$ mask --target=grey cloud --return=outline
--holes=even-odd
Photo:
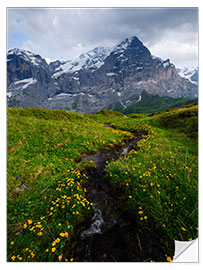
[[[198,28],[198,8],[192,8],[115,8],[111,9],[107,8],[97,9],[19,9],[8,9],[8,32],[22,32],[28,37],[29,41],[24,44],[24,48],[30,49],[36,49],[42,56],[54,59],[58,58],[69,59],[73,58],[89,49],[91,49],[98,45],[103,46],[111,46],[125,38],[130,36],[137,35],[140,40],[150,48],[159,43],[167,42],[168,39],[176,38],[181,43],[195,45],[197,46]],[[16,18],[23,18],[22,22],[16,22]]]

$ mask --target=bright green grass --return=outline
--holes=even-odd
[[[125,210],[129,212],[138,219],[140,224],[146,227],[157,229],[161,231],[171,239],[182,240],[186,241],[197,238],[198,234],[198,158],[197,154],[198,150],[197,141],[197,106],[190,106],[178,109],[151,117],[147,117],[143,119],[127,119],[124,121],[120,119],[111,122],[115,127],[122,128],[129,130],[148,130],[148,136],[138,143],[138,149],[130,152],[124,159],[110,162],[106,168],[107,176],[115,187],[121,187],[126,193],[126,199],[123,205]]]
[[[92,207],[85,197],[85,190],[86,176],[80,171],[89,166],[95,166],[91,162],[81,163],[77,162],[84,153],[96,151],[100,148],[108,148],[121,143],[132,135],[127,132],[115,131],[104,126],[101,121],[95,122],[94,117],[85,117],[84,115],[60,111],[53,111],[38,109],[14,109],[8,108],[7,135],[7,173],[8,209],[7,213],[8,219],[8,261],[55,261],[60,260],[62,256],[68,260],[72,259],[71,254],[66,255],[62,254],[65,246],[68,248],[77,231],[78,225],[92,215]],[[22,184],[26,186],[27,190],[22,190],[18,187]]]
[[[109,148],[122,143],[126,139],[131,137],[131,133],[110,129],[102,124],[109,123],[120,129],[132,131],[148,131],[148,136],[138,143],[138,148],[132,151],[123,159],[109,162],[106,168],[106,174],[113,186],[122,188],[126,195],[125,201],[122,205],[124,210],[134,216],[142,226],[152,229],[157,229],[171,239],[182,240],[190,240],[196,238],[198,233],[198,183],[197,106],[188,106],[149,116],[145,115],[140,118],[125,118],[121,115],[114,115],[111,111],[94,115],[85,115],[56,110],[30,109],[8,109],[7,133],[7,143],[8,149],[7,156],[8,172],[7,176],[8,204],[8,261],[57,261],[64,260],[73,261],[72,245],[81,223],[92,216],[92,207],[85,197],[87,176],[83,172],[88,166],[95,167],[92,162],[79,162],[82,155],[87,152],[94,152],[101,148]],[[28,189],[23,191],[19,189],[19,184],[24,184]]]

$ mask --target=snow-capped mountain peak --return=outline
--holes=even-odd
[[[86,53],[81,54],[79,57],[72,61],[70,61],[65,64],[59,66],[55,71],[57,71],[53,74],[53,78],[57,78],[58,77],[64,73],[73,73],[82,69],[87,69],[93,71],[97,70],[98,69],[104,64],[104,60],[112,53],[116,55],[122,55],[127,49],[132,47],[137,49],[138,50],[142,50],[140,49],[144,47],[142,43],[136,36],[132,36],[134,37],[127,38],[113,46],[114,47],[97,47],[92,50],[91,50]]]
[[[43,59],[42,59],[40,55],[36,54],[33,53],[27,50],[16,48],[9,50],[7,54],[7,62],[10,61],[11,61],[13,55],[21,56],[20,57],[24,60],[31,63],[32,64],[37,66],[43,63],[44,64],[47,62]]]
[[[180,76],[187,79],[194,84],[196,84],[197,86],[198,82],[198,67],[194,68],[196,67],[180,67],[182,68],[178,68],[176,69]]]
[[[175,69],[175,66],[170,63],[169,59],[163,60],[157,57],[152,56],[148,48],[136,37],[132,37],[125,39],[116,45],[110,48],[98,47],[80,55],[74,60],[63,61],[57,60],[53,61],[48,65],[42,57],[31,52],[19,49],[9,50],[7,58],[7,83],[8,87],[7,92],[9,106],[16,107],[40,107],[50,109],[62,109],[86,113],[94,113],[102,109],[124,108],[129,106],[140,99],[141,94],[144,90],[151,94],[173,97],[193,97],[198,95],[198,88],[188,80],[180,77]]]
[[[102,66],[104,63],[105,58],[111,53],[112,49],[113,48],[106,47],[108,48],[101,47],[97,47],[92,50],[91,50],[84,54],[81,54],[79,57],[72,61],[70,61],[64,64],[59,66],[56,70],[57,72],[52,76],[55,78],[60,76],[61,74],[71,72],[69,73],[73,73],[79,70],[84,69],[88,69],[94,71]]]

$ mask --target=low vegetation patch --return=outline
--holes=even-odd
[[[94,152],[101,148],[110,148],[114,145],[118,145],[131,136],[129,132],[115,131],[104,126],[100,121],[96,122],[85,115],[66,112],[37,109],[18,109],[8,108],[7,136],[7,189],[8,193],[7,200],[8,208],[7,212],[8,236],[8,261],[48,261],[73,260],[71,252],[67,255],[64,254],[64,247],[68,248],[72,244],[72,240],[77,232],[78,225],[92,216],[92,207],[85,197],[87,176],[81,172],[90,167],[94,167],[93,163],[85,161],[78,163],[83,154],[90,152]]]
[[[185,97],[180,98],[162,97],[157,95],[153,95],[148,93],[145,91],[143,91],[142,96],[140,101],[124,109],[118,110],[125,114],[142,113],[152,113],[156,112],[165,111],[165,110],[178,107],[197,102],[199,98],[183,98]]]
[[[105,111],[96,115],[86,115],[56,110],[30,109],[22,109],[8,108],[7,127],[7,205],[8,261],[74,261],[72,250],[73,242],[82,224],[91,218],[93,211],[91,203],[86,199],[86,185],[89,177],[83,172],[96,166],[90,161],[79,162],[85,153],[92,153],[104,148],[108,149],[120,144],[133,137],[128,131],[144,131],[148,134],[138,143],[136,148],[124,157],[116,161],[112,160],[106,166],[106,177],[111,183],[113,187],[122,189],[126,198],[121,202],[122,210],[136,219],[141,226],[159,231],[164,234],[170,239],[187,241],[197,238],[198,234],[198,155],[197,126],[198,122],[197,105],[192,105],[152,115],[143,115],[143,117],[124,118],[123,115],[111,113]],[[103,123],[108,123],[119,130],[116,130],[106,127]],[[172,256],[170,252],[166,256],[166,260],[171,260]]]
[[[148,135],[142,141],[138,142],[136,150],[132,150],[124,159],[110,162],[106,168],[107,178],[110,178],[113,186],[122,188],[126,193],[126,198],[123,204],[123,209],[128,212],[136,218],[142,226],[157,229],[163,232],[170,239],[188,241],[197,238],[198,234],[198,169],[197,146],[197,106],[189,106],[151,117],[140,119],[126,119],[126,121],[118,120],[112,123],[115,127],[122,128],[133,131],[142,128],[148,131]],[[194,129],[184,125],[190,122]]]

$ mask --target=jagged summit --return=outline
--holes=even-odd
[[[108,47],[107,48],[101,47],[97,47],[92,50],[91,50],[84,54],[80,54],[80,56],[74,60],[70,61],[68,61],[64,64],[61,64],[61,65],[57,67],[56,72],[53,76],[55,79],[64,73],[73,73],[80,70],[81,69],[88,69],[93,71],[99,68],[103,65],[105,58],[111,53],[112,49]]]
[[[148,93],[161,96],[178,97],[194,97],[198,95],[197,86],[193,84],[179,75],[174,65],[170,63],[169,59],[163,60],[158,57],[152,56],[147,47],[135,36],[125,39],[118,43],[114,46],[105,48],[99,46],[85,53],[79,55],[75,60],[59,61],[60,60],[53,61],[48,65],[44,59],[40,56],[25,50],[17,49],[10,50],[7,57],[8,105],[15,107],[39,107],[51,109],[61,109],[87,113],[94,113],[102,109],[110,109],[125,108],[141,100],[141,95],[144,89]]]
[[[24,61],[27,61],[34,65],[38,66],[39,65],[45,65],[47,64],[45,60],[38,54],[33,53],[27,50],[22,49],[18,48],[14,48],[14,49],[9,50],[7,54],[7,62],[16,59],[16,56],[23,58]]]
[[[14,54],[19,55],[20,54],[24,54],[33,55],[35,54],[27,50],[18,48],[14,48],[9,50],[8,51],[7,55]]]
[[[122,57],[126,52],[130,50],[134,50],[137,55],[141,53],[142,54],[146,56],[151,57],[151,55],[149,51],[143,44],[136,36],[132,36],[132,37],[124,39],[124,40],[111,47],[98,47],[94,48],[94,49],[82,54],[77,58],[75,60],[69,61],[68,60],[66,64],[63,63],[57,67],[56,71],[53,77],[56,78],[60,76],[65,73],[69,73],[69,72],[73,73],[80,70],[81,69],[87,69],[93,71],[95,71],[101,67],[104,63],[104,61],[111,53],[118,56]]]
[[[140,47],[144,46],[142,42],[135,36],[133,36],[129,38],[126,38],[122,41],[118,43],[117,44],[117,45],[113,47],[114,49],[115,51],[117,47],[125,49],[131,46],[132,47]]]

